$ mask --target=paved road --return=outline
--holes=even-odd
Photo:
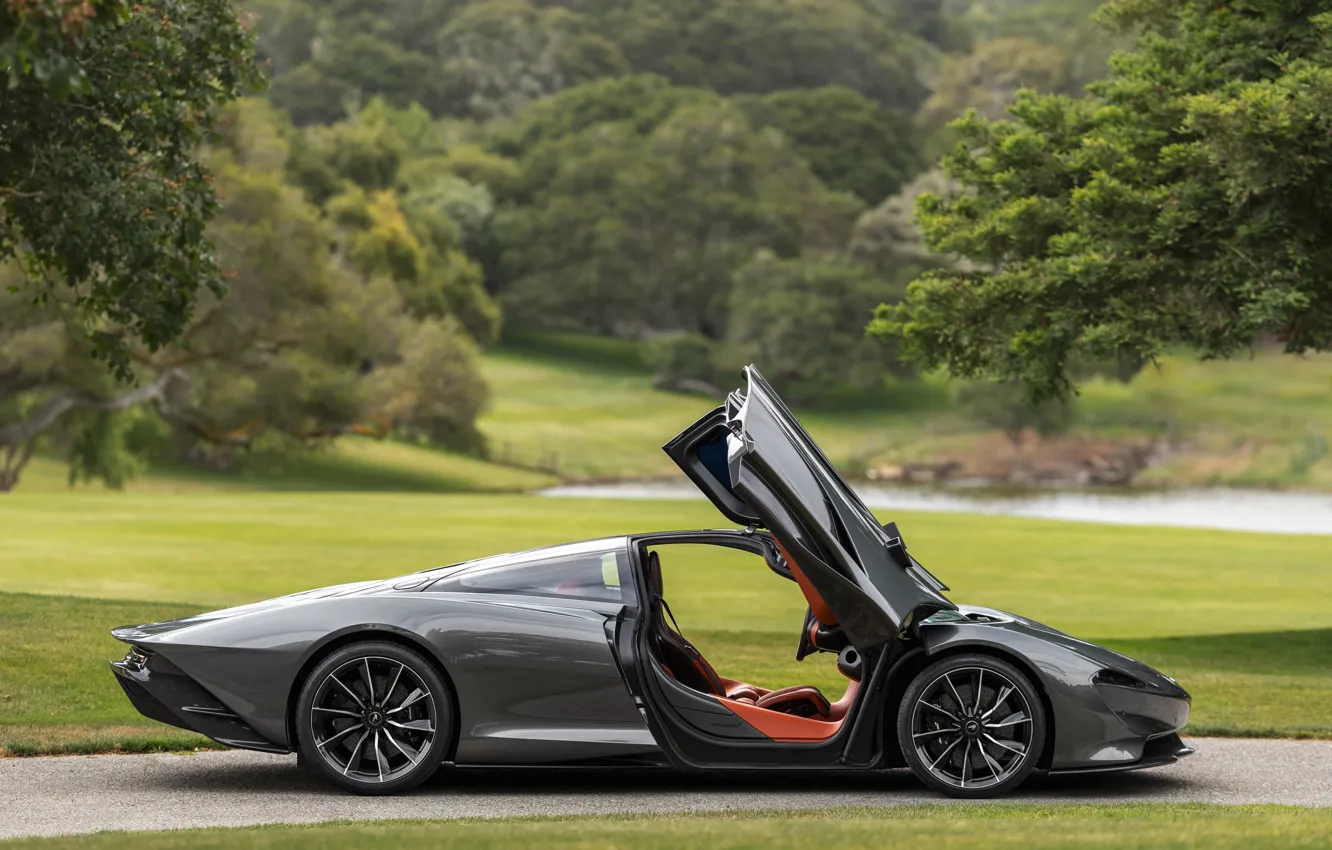
[[[131,830],[376,818],[439,818],[771,808],[811,808],[840,805],[888,806],[945,799],[924,791],[907,772],[872,776],[822,777],[813,782],[790,776],[704,778],[640,772],[614,774],[564,771],[447,772],[408,796],[369,799],[331,790],[310,774],[296,770],[294,758],[233,751],[190,755],[104,756],[0,759],[0,838],[116,829]],[[1049,779],[1013,798],[1042,801],[1268,803],[1332,807],[1332,741],[1193,739],[1197,754],[1169,767],[1114,776]]]

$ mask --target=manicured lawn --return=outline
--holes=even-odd
[[[1254,356],[1205,363],[1183,354],[1164,357],[1159,367],[1147,367],[1129,384],[1094,379],[1081,384],[1076,434],[1141,439],[1172,434],[1188,444],[1142,476],[1143,483],[1299,487],[1332,490],[1332,354],[1301,357],[1261,351]],[[659,446],[717,402],[706,397],[657,391],[633,343],[573,336],[547,335],[485,355],[482,366],[493,391],[493,405],[480,424],[496,451],[530,463],[549,462],[567,476],[606,476],[670,474],[676,471]],[[955,387],[934,375],[890,388],[877,399],[834,399],[832,409],[798,410],[801,418],[835,464],[854,470],[869,462],[921,460],[945,448],[958,449],[972,441],[981,429],[951,402]],[[725,391],[740,385],[739,374],[725,377]]]
[[[19,496],[0,501],[0,667],[0,745],[17,752],[104,749],[116,741],[128,748],[193,746],[199,739],[138,718],[111,679],[104,662],[124,653],[106,631],[116,625],[159,620],[332,583],[395,575],[485,554],[626,531],[725,525],[705,503],[584,501],[520,496],[278,493],[153,495],[80,493]],[[897,514],[914,554],[952,587],[952,599],[1012,610],[1143,659],[1178,678],[1194,695],[1193,733],[1332,736],[1332,555],[1327,538],[1076,524],[1011,518],[928,514]],[[751,556],[698,546],[663,550],[665,589],[684,631],[724,673],[772,687],[807,682],[839,695],[844,683],[827,655],[794,662],[795,636],[805,605],[795,586],[774,576]]]
[[[483,370],[494,391],[491,409],[480,422],[497,456],[509,455],[523,463],[552,463],[564,477],[579,477],[678,474],[678,469],[661,450],[662,445],[721,401],[703,396],[654,390],[651,373],[614,364],[581,362],[502,350],[485,356]],[[800,411],[801,420],[833,462],[841,466],[880,452],[905,434],[919,434],[925,425],[913,407],[940,396],[937,385],[907,387],[911,397],[903,399],[900,407],[888,402],[868,411],[852,409]],[[737,373],[722,390],[741,387],[742,377]]]
[[[254,492],[243,494],[134,495],[130,494],[19,495],[0,501],[0,591],[181,602],[217,607],[340,582],[402,574],[473,557],[552,543],[635,531],[726,526],[725,521],[705,502],[559,499],[501,495],[295,494]],[[1129,638],[1314,629],[1332,626],[1332,543],[1324,536],[1273,535],[1162,528],[1137,528],[999,517],[894,512],[915,556],[953,588],[951,598],[1019,612],[1077,635]],[[794,631],[804,606],[793,586],[745,563],[722,555],[665,559],[667,589],[683,624],[701,628]]]
[[[705,847],[721,850],[827,847],[852,849],[893,847],[968,848],[1263,848],[1326,847],[1332,832],[1332,811],[1269,807],[1230,807],[1195,805],[1092,805],[960,804],[790,812],[613,817],[532,818],[456,821],[359,822],[320,825],[101,834],[3,842],[6,847],[52,850],[98,850],[132,844],[140,850],[189,846],[198,850],[213,848],[361,848],[378,845],[399,848],[576,848],[580,849]]]
[[[534,490],[557,482],[553,476],[408,444],[357,437],[345,437],[321,450],[232,472],[224,473],[189,467],[156,468],[127,482],[127,491],[140,494],[276,491],[436,492],[512,492]],[[17,494],[24,496],[39,493],[70,494],[67,465],[50,458],[36,458],[24,472]],[[85,485],[76,488],[81,491],[105,491],[101,484]]]

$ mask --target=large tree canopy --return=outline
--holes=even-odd
[[[628,120],[592,124],[569,135],[536,144],[523,158],[524,180],[519,194],[530,202],[509,211],[497,225],[504,249],[503,302],[509,321],[626,334],[652,330],[684,330],[719,338],[724,328],[733,273],[763,247],[790,258],[807,249],[842,246],[861,204],[852,196],[829,191],[778,132],[753,129],[735,105],[714,96],[694,104],[686,102],[667,115],[649,105]],[[654,126],[643,114],[665,117]],[[666,92],[669,102],[680,103],[677,92]]]
[[[913,284],[906,304],[881,310],[872,331],[901,338],[908,353],[924,365],[945,366],[955,375],[1021,379],[1037,397],[1064,392],[1070,360],[1104,361],[1157,356],[1166,346],[1184,344],[1206,357],[1226,357],[1266,333],[1282,341],[1289,352],[1332,349],[1332,223],[1325,214],[1332,177],[1332,2],[1256,0],[1115,0],[1101,14],[1116,27],[1142,31],[1137,48],[1114,58],[1110,75],[1086,101],[1027,93],[1010,109],[1015,120],[991,122],[973,114],[956,125],[963,139],[944,163],[963,188],[957,196],[923,198],[918,210],[931,248],[965,257],[971,264],[928,272]]]
[[[187,324],[201,291],[223,292],[224,286],[204,229],[216,208],[212,185],[193,151],[213,127],[214,107],[257,81],[250,40],[229,0],[144,0],[140,3],[5,0],[0,6],[0,67],[7,79],[0,93],[0,261],[17,258],[26,273],[21,284],[29,296],[62,304],[68,317],[84,321],[94,351],[123,376],[129,375],[128,340],[155,350],[175,339]]]
[[[88,356],[90,343],[64,320],[58,307],[4,290],[15,268],[0,265],[0,491],[11,488],[36,449],[71,457],[72,472],[118,484],[126,475],[126,423],[149,422],[162,431],[160,452],[217,462],[259,446],[293,447],[351,432],[401,436],[456,450],[476,450],[482,442],[474,422],[488,394],[476,363],[476,346],[454,314],[410,303],[413,293],[396,274],[414,274],[433,249],[417,239],[393,195],[379,192],[352,205],[370,220],[345,222],[326,216],[286,180],[288,129],[262,101],[243,101],[230,109],[224,143],[206,156],[227,201],[209,228],[221,260],[234,270],[226,297],[202,294],[196,312],[176,340],[153,353],[135,343],[129,352],[137,386],[122,386]]]

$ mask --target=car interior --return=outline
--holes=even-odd
[[[859,686],[860,666],[839,664],[839,670],[850,679],[845,693],[834,702],[813,685],[795,685],[769,689],[723,676],[682,633],[664,597],[662,567],[659,552],[653,548],[643,561],[648,596],[649,646],[656,656],[655,660],[669,676],[690,689],[716,698],[744,720],[774,740],[818,741],[836,734],[854,701]],[[801,647],[809,644],[814,650],[854,656],[842,631],[831,618],[821,600],[817,601],[826,616],[814,617],[816,610],[812,605]],[[808,582],[799,582],[804,593]]]

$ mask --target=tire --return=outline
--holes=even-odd
[[[331,653],[313,669],[302,686],[295,712],[299,752],[307,768],[336,785],[359,794],[386,795],[408,790],[433,775],[451,748],[454,725],[452,693],[442,676],[422,654],[397,644],[383,641],[366,641],[350,644]]]
[[[925,668],[910,682],[898,711],[897,732],[902,754],[915,775],[929,787],[953,797],[982,798],[1004,795],[1017,788],[1031,773],[1040,759],[1046,736],[1046,719],[1041,697],[1029,677],[1008,662],[989,655],[966,654],[947,657]]]

